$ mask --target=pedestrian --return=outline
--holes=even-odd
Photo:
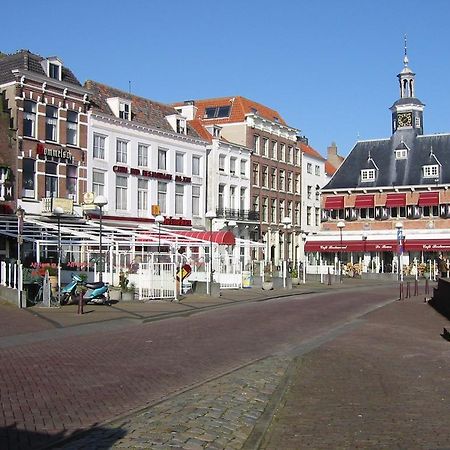
[[[442,254],[439,254],[438,261],[438,266],[439,276],[442,278],[446,276],[447,269],[447,265],[445,260],[443,258]]]

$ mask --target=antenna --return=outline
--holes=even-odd
[[[407,50],[407,36],[405,33],[404,38],[404,57],[403,62],[405,67],[407,67],[409,60],[408,61]]]

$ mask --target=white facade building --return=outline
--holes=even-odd
[[[92,191],[95,195],[104,195],[108,200],[108,204],[105,208],[106,220],[153,221],[156,215],[160,214],[165,218],[164,225],[204,227],[206,164],[206,143],[176,110],[168,106],[122,92],[95,82],[87,82],[87,87],[92,91],[94,106],[89,116],[88,171],[88,191]]]

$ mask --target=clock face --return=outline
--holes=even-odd
[[[397,116],[397,121],[398,127],[408,127],[412,126],[412,113],[399,113]]]

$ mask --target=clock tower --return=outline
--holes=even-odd
[[[405,52],[403,61],[404,67],[400,73],[397,76],[399,80],[400,90],[400,98],[392,105],[390,109],[392,113],[392,132],[400,131],[413,130],[419,135],[423,134],[423,115],[424,105],[420,100],[415,97],[415,75],[409,67],[409,61],[407,55],[406,36],[405,38]]]

